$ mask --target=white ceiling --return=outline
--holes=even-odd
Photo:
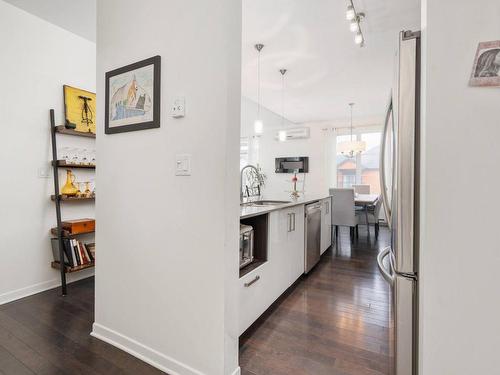
[[[243,0],[242,94],[257,101],[257,52],[253,46],[257,43],[265,44],[261,57],[261,96],[263,106],[277,113],[281,113],[281,81],[280,68],[288,69],[286,76],[285,117],[294,122],[326,121],[346,118],[349,113],[348,102],[355,102],[355,117],[374,117],[383,115],[389,95],[393,76],[394,54],[397,46],[398,32],[403,29],[418,30],[420,23],[420,0],[353,0],[357,11],[367,13],[362,28],[366,41],[365,48],[355,45],[345,15],[347,0]]]
[[[34,15],[78,35],[95,43],[96,39],[96,0],[5,0],[5,1]]]

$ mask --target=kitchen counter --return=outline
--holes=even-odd
[[[303,195],[296,199],[293,199],[289,196],[284,196],[277,198],[262,198],[262,200],[290,201],[288,203],[280,203],[275,205],[261,206],[255,206],[242,204],[240,207],[240,219],[247,218],[264,214],[274,211],[284,209],[284,208],[307,204],[313,202],[328,198],[331,196],[326,194],[324,195]]]

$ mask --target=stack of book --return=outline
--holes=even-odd
[[[75,239],[67,238],[63,238],[64,262],[67,266],[74,267],[93,264],[95,260],[94,257],[94,252],[90,250],[92,244],[86,244],[81,241]],[[60,262],[59,255],[59,251],[58,242],[57,238],[52,238],[52,249],[55,262]]]

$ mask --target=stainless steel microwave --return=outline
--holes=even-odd
[[[275,158],[275,173],[308,173],[308,157],[283,157],[281,158]]]

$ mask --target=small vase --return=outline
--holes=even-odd
[[[70,171],[72,170],[67,170],[67,179],[65,185],[62,187],[61,192],[62,195],[74,196],[78,194],[78,189],[74,184],[75,179],[75,175]]]

